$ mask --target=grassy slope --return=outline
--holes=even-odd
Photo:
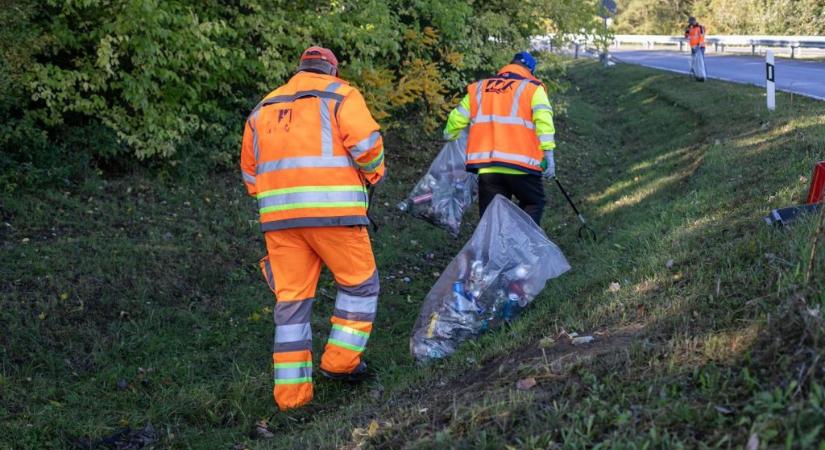
[[[822,256],[811,285],[804,285],[813,220],[784,231],[769,230],[758,220],[770,208],[796,203],[804,192],[812,161],[825,158],[825,104],[779,96],[780,113],[767,115],[758,89],[713,82],[697,86],[680,77],[635,67],[615,67],[609,73],[586,63],[570,70],[569,109],[561,124],[560,171],[605,239],[593,246],[575,243],[576,226],[559,196],[552,192],[545,227],[566,252],[575,270],[550,285],[528,314],[509,329],[490,334],[442,364],[414,370],[407,341],[420,299],[471,230],[456,243],[422,223],[397,216],[390,207],[418,179],[435,146],[395,148],[390,160],[394,176],[381,195],[378,213],[385,225],[374,241],[384,294],[368,356],[378,375],[372,383],[352,389],[319,380],[313,406],[284,415],[273,411],[270,390],[271,301],[255,264],[262,250],[251,206],[233,175],[180,187],[173,181],[135,176],[42,193],[2,198],[1,259],[0,447],[32,448],[65,446],[81,437],[102,437],[123,426],[155,425],[167,447],[222,448],[238,443],[265,448],[320,446],[454,447],[547,447],[554,442],[572,446],[660,447],[742,446],[753,431],[765,442],[800,447],[823,439],[825,388],[822,383],[822,323],[805,309],[823,304]],[[588,349],[573,348],[562,341],[540,350],[535,343],[544,336],[555,336],[561,330],[602,333]],[[317,350],[324,342],[332,301],[318,302],[313,321]],[[275,442],[254,441],[247,437],[256,420],[269,419]],[[515,380],[534,375],[539,384],[528,392],[515,391]],[[335,295],[327,275],[319,299]],[[618,294],[606,291],[612,280],[623,285]],[[371,433],[356,432],[376,420]]]

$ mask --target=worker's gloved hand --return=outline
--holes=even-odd
[[[443,143],[445,143],[457,140],[460,136],[460,132],[456,132],[451,134],[449,134],[445,132],[442,135],[442,139]]]
[[[541,166],[543,170],[542,176],[545,178],[553,178],[555,175],[555,170],[554,151],[550,150],[544,152],[545,157],[542,162]]]

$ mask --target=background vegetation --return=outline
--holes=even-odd
[[[821,0],[709,0],[705,1],[691,0],[618,0],[619,13],[616,19],[617,33],[624,34],[681,34],[689,16],[694,15],[705,26],[710,34],[756,34],[779,35],[825,35],[825,1]]]
[[[588,29],[594,25],[595,2],[535,0],[458,1],[448,0],[339,0],[329,1],[239,0],[222,3],[194,0],[3,0],[0,10],[0,119],[0,148],[0,188],[7,191],[33,184],[68,183],[98,170],[115,173],[138,160],[164,170],[195,172],[203,168],[234,167],[244,117],[260,98],[292,76],[302,50],[313,43],[330,47],[342,61],[341,76],[361,87],[375,116],[388,128],[403,124],[426,133],[435,130],[466,84],[478,75],[496,70],[518,49],[528,48],[528,37],[540,32]]]

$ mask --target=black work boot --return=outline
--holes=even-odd
[[[322,369],[319,369],[323,376],[329,379],[338,381],[355,382],[359,382],[363,381],[368,377],[367,364],[362,360],[356,368],[352,372],[346,373],[341,373],[329,372]]]

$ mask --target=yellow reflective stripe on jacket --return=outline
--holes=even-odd
[[[555,132],[553,121],[553,112],[546,91],[542,86],[536,89],[531,101],[532,113],[532,120],[535,126],[535,130],[540,142],[540,147],[542,151],[552,150],[556,147],[554,138]]]
[[[454,140],[458,138],[461,132],[470,125],[470,99],[468,94],[465,94],[457,107],[450,112],[447,123],[443,133],[444,138],[448,140]]]
[[[362,172],[367,173],[374,173],[379,166],[384,163],[384,152],[382,147],[379,152],[378,155],[371,160],[364,162],[363,163],[357,160],[356,161]]]
[[[479,169],[478,174],[480,175],[492,173],[498,174],[515,175],[528,175],[524,172],[516,169],[505,167],[498,167],[492,166],[494,167],[488,167]]]

